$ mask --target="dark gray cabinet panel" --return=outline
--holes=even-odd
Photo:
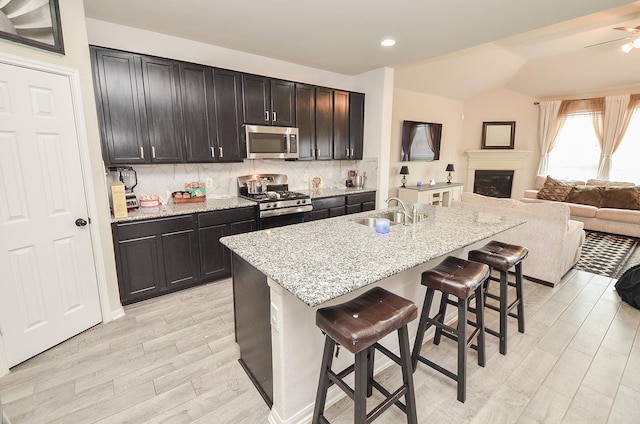
[[[131,53],[92,48],[92,54],[94,73],[94,82],[105,162],[109,164],[137,164],[149,162],[150,153],[147,149],[148,143],[148,131],[146,125],[146,118],[139,56]]]
[[[221,162],[241,162],[246,156],[246,147],[242,142],[242,114],[241,75],[237,72],[215,69],[214,74],[215,108],[216,113],[218,152],[217,160]]]
[[[333,155],[333,159],[350,159],[349,130],[349,93],[344,91],[334,90],[333,105],[333,144],[334,148]]]
[[[212,162],[216,160],[217,137],[214,105],[213,72],[211,68],[199,65],[184,63],[180,63],[180,81],[185,131],[186,157],[187,162]]]
[[[295,123],[295,83],[288,81],[278,80],[260,76],[248,74],[242,74],[242,81],[243,105],[243,120],[245,124],[288,126],[293,126]]]
[[[364,115],[365,95],[361,93],[355,93],[353,92],[349,94],[349,133],[350,155],[350,159],[355,160],[361,160],[363,157],[364,135]]]
[[[120,241],[117,246],[117,256],[119,280],[120,297],[123,304],[129,303],[138,299],[142,299],[152,297],[161,292],[163,285],[163,275],[160,273],[162,260],[161,251],[159,250],[158,235],[151,235],[149,236]]]
[[[184,133],[178,83],[178,64],[174,61],[143,56],[141,60],[146,114],[149,137],[150,160],[154,163],[171,163],[182,162],[184,155]]]
[[[165,233],[161,235],[164,262],[165,276],[167,289],[191,285],[199,279],[198,254],[198,250],[196,233],[192,227],[191,229],[170,233]]]
[[[316,137],[315,115],[316,105],[315,107],[316,99],[315,95],[316,89],[314,86],[300,84],[296,84],[296,126],[299,130],[298,140],[299,150],[299,160],[310,160],[315,159]]]
[[[333,89],[317,88],[316,91],[316,159],[321,160],[329,160],[333,158],[333,140],[334,136],[333,127]]]

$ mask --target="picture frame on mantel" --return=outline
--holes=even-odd
[[[9,2],[0,9],[0,37],[8,40],[38,48],[47,50],[64,55],[64,49],[58,0],[47,0],[49,1],[15,2]],[[20,7],[16,10],[12,5],[20,3]]]
[[[515,129],[515,121],[503,121],[499,122],[483,122],[481,149],[514,149]]]

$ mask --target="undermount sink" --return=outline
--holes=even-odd
[[[355,220],[354,222],[367,226],[372,227],[376,227],[376,219],[388,219],[391,225],[401,224],[404,223],[405,215],[401,212],[389,212],[369,217]]]

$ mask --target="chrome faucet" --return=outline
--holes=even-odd
[[[409,213],[406,206],[403,201],[396,197],[391,197],[386,200],[387,205],[391,200],[396,200],[398,205],[402,208],[402,213],[403,213],[405,217],[404,221],[404,225],[408,225],[408,221],[413,219],[412,218],[412,217]]]

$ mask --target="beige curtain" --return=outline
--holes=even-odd
[[[540,150],[541,154],[537,174],[540,175],[547,175],[548,167],[549,153],[553,150],[559,130],[567,117],[560,119],[559,114],[562,102],[560,101],[547,101],[539,103],[539,118]]]
[[[622,139],[628,127],[633,111],[629,106],[630,102],[630,95],[620,95],[618,96],[610,96],[605,98],[605,106],[601,132],[598,135],[601,151],[597,178],[603,180],[609,180],[612,158]]]

